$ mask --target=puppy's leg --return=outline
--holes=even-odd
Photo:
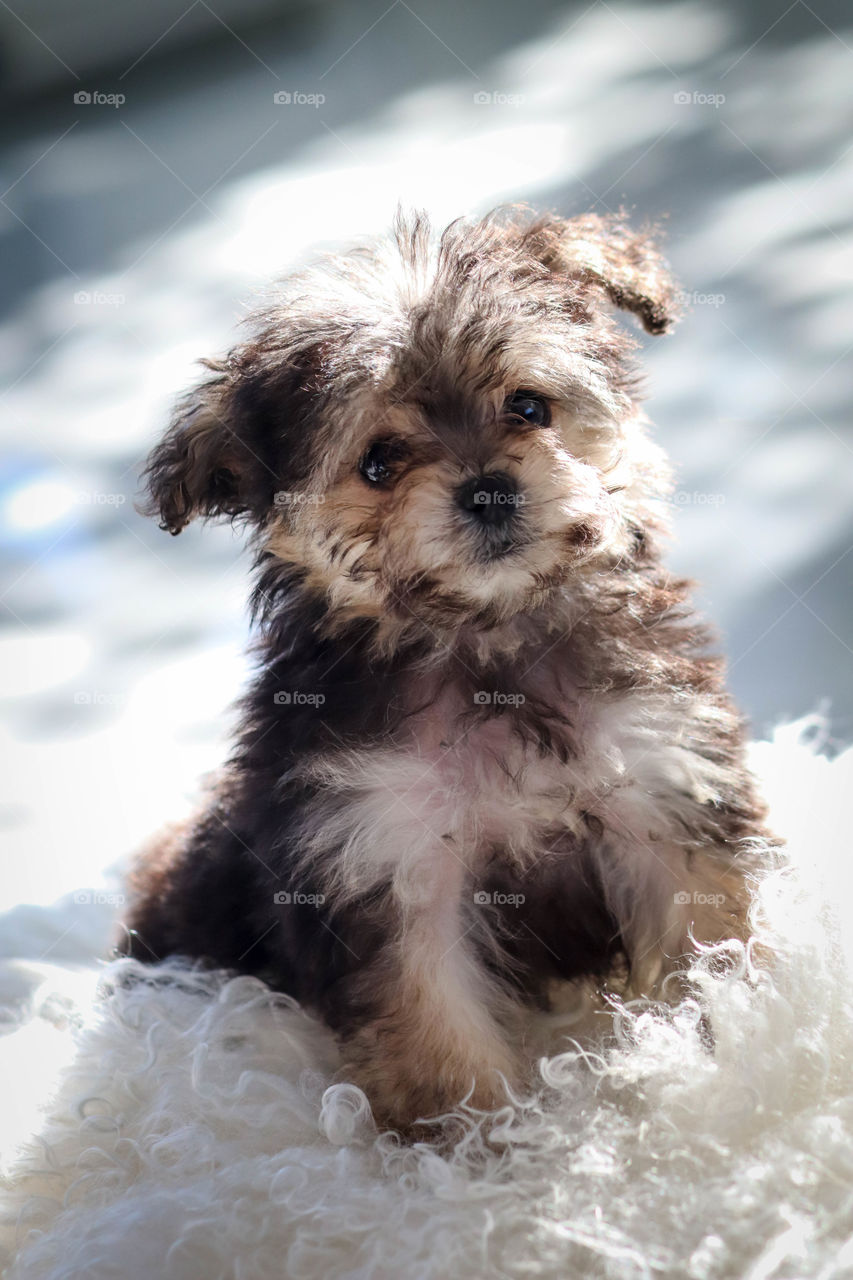
[[[181,823],[175,823],[151,840],[139,855],[128,877],[129,903],[116,949],[145,963],[153,963],[178,954],[216,967],[247,972],[262,972],[277,963],[276,981],[282,990],[292,990],[293,975],[272,952],[269,909],[272,893],[259,874],[260,862],[251,853],[250,836],[232,828],[226,802],[215,802]]]
[[[343,1038],[344,1074],[362,1087],[370,1099],[378,1124],[409,1132],[418,1118],[435,1116],[456,1106],[464,1097],[475,1108],[492,1109],[506,1098],[504,1079],[510,1083],[519,1079],[520,1067],[512,1031],[516,1007],[493,980],[471,946],[470,927],[461,908],[464,872],[460,865],[450,866],[446,856],[430,869],[429,882],[420,884],[416,901],[408,900],[401,910],[399,931],[369,967],[354,977],[351,992],[357,1006],[367,1011],[366,1017]]]
[[[631,987],[636,995],[659,994],[661,980],[689,964],[702,946],[733,940],[745,944],[750,938],[749,911],[752,899],[751,881],[760,863],[748,850],[738,855],[730,849],[689,849],[666,842],[649,843],[626,839],[621,845],[611,844],[602,855],[602,877],[606,885],[609,904],[618,922],[631,964]],[[677,984],[670,984],[671,994],[677,994]]]

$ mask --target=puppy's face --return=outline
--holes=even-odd
[[[436,243],[421,219],[397,223],[395,237],[375,249],[330,261],[287,283],[281,296],[255,321],[253,337],[212,369],[214,376],[186,400],[148,466],[152,499],[165,527],[177,533],[196,513],[250,518],[266,552],[300,571],[305,587],[324,597],[332,618],[418,619],[428,627],[492,626],[534,606],[559,586],[632,553],[649,517],[661,464],[637,419],[629,357],[632,341],[611,320],[608,303],[636,312],[650,332],[664,332],[672,317],[672,286],[653,244],[617,223],[592,217],[521,224],[494,217],[477,224],[453,224]]]

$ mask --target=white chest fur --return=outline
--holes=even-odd
[[[675,871],[662,851],[675,837],[677,816],[714,798],[720,780],[713,765],[690,750],[685,710],[660,697],[637,694],[575,703],[571,710],[577,749],[567,761],[516,732],[513,705],[485,718],[480,707],[462,709],[451,691],[413,721],[405,741],[338,753],[309,769],[313,781],[321,783],[321,797],[312,815],[306,853],[330,855],[335,892],[352,899],[391,878],[401,902],[415,898],[450,868],[474,875],[483,858],[496,852],[520,869],[534,862],[559,830],[580,835],[587,829],[586,814],[596,817],[613,849],[630,848],[630,858],[645,867],[644,879],[664,867],[668,886]]]

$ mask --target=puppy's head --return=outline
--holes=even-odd
[[[285,283],[276,299],[252,321],[252,336],[222,361],[208,364],[211,376],[185,399],[147,466],[150,502],[165,528],[176,534],[196,515],[246,518],[267,555],[298,571],[304,588],[324,599],[328,618],[418,619],[429,628],[498,625],[586,575],[635,555],[653,515],[664,469],[642,430],[630,357],[635,342],[612,318],[613,306],[634,313],[649,333],[664,333],[674,318],[674,287],[651,237],[633,233],[618,218],[539,219],[504,211],[476,223],[455,222],[435,241],[423,217],[399,218],[388,242],[324,262]]]

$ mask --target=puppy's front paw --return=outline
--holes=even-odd
[[[355,1083],[367,1094],[378,1128],[396,1130],[407,1137],[429,1139],[430,1127],[421,1123],[457,1111],[461,1104],[476,1111],[492,1111],[507,1101],[507,1083],[517,1078],[517,1066],[508,1049],[500,1052],[493,1061],[476,1061],[459,1046],[451,1048],[445,1044],[428,1049],[422,1044],[416,1048],[402,1042],[392,1033],[365,1028],[344,1047],[345,1063],[340,1076]]]

